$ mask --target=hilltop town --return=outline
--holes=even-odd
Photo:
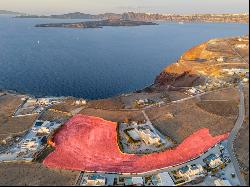
[[[0,91],[0,185],[18,184],[23,185],[77,185],[84,186],[109,185],[126,186],[135,185],[139,186],[190,185],[216,186],[233,185],[249,185],[249,58],[249,36],[240,37],[212,39],[190,49],[183,54],[178,61],[165,68],[155,79],[154,84],[142,90],[101,100],[88,100],[71,97],[58,97],[36,98],[30,95],[4,90]],[[177,21],[185,21],[181,19]]]
[[[88,14],[77,12],[73,13],[71,13],[59,15],[52,15],[48,16],[42,15],[27,15],[23,14],[23,15],[16,16],[16,18],[41,18],[62,19],[116,19],[126,20],[141,21],[159,21],[180,22],[213,22],[234,23],[249,23],[249,14],[247,13],[231,14],[202,14],[186,15],[170,14],[148,13],[144,13],[128,12],[121,14],[111,13],[107,13],[95,15]]]

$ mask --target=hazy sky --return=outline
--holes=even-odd
[[[18,11],[26,13],[43,14],[62,13],[78,11],[88,13],[118,12],[119,13],[129,11],[151,12],[168,13],[184,13],[182,14],[191,13],[228,13],[249,12],[249,0],[0,0],[0,9]]]

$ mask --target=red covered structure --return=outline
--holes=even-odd
[[[89,171],[115,172],[124,173],[140,173],[166,167],[187,161],[198,156],[219,142],[227,138],[228,134],[212,137],[209,133],[209,129],[201,129],[186,139],[178,146],[176,148],[159,153],[155,153],[147,155],[134,155],[121,153],[117,141],[117,132],[116,130],[117,124],[112,122],[106,121],[100,118],[90,116],[78,115],[69,120],[61,130],[56,135],[54,139],[56,150],[45,159],[43,163],[48,167],[74,170]]]

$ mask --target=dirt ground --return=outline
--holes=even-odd
[[[69,185],[71,186],[75,184],[78,177],[80,173],[76,171],[55,170],[46,168],[42,164],[36,163],[0,163],[0,186],[16,185],[19,186],[41,186],[39,185],[46,186],[65,186]]]
[[[86,108],[88,109],[84,109],[79,113],[81,114],[93,116],[100,117],[106,120],[116,122],[124,122],[125,119],[129,119],[135,121],[141,121],[145,120],[144,116],[143,116],[142,112],[138,111],[116,111],[108,110],[94,109]]]
[[[80,107],[80,105],[76,105],[74,103],[78,100],[74,98],[67,98],[65,99],[64,99],[62,103],[56,104],[51,107],[51,109],[53,109],[65,112],[70,112],[75,109]]]
[[[35,119],[36,119],[36,115],[23,117],[17,117],[13,118],[12,115],[15,111],[18,106],[23,102],[21,100],[22,96],[20,95],[8,94],[0,97],[0,141],[8,137],[8,136],[18,134],[19,132],[23,132],[27,130],[32,126]]]
[[[211,135],[217,135],[226,133],[230,132],[234,125],[237,116],[238,102],[239,104],[238,96],[236,97],[230,98],[229,95],[236,94],[234,89],[228,89],[227,91],[223,91],[219,92],[211,93],[199,99],[194,99],[182,102],[182,103],[168,105],[163,107],[152,110],[148,110],[146,111],[154,126],[167,137],[171,138],[178,144],[193,133],[201,128],[209,128]],[[208,98],[212,100],[209,105],[202,105]],[[216,95],[220,95],[220,97],[213,97],[214,93]],[[222,103],[218,100],[223,100],[223,105],[219,105]],[[225,106],[229,110],[223,110]],[[171,113],[173,117],[169,117]]]
[[[202,101],[197,103],[197,106],[206,111],[212,114],[218,115],[221,116],[234,116],[238,114],[238,108],[236,107],[238,103],[237,101],[214,101],[210,100],[208,101]]]
[[[71,115],[67,115],[67,113],[63,113],[58,111],[58,112],[53,110],[52,108],[52,110],[48,110],[42,114],[39,118],[39,120],[48,121],[56,121],[63,122],[70,118],[71,117],[72,117]]]
[[[123,109],[124,107],[124,105],[121,99],[121,97],[112,97],[114,98],[102,99],[98,100],[94,100],[88,101],[87,106],[89,108],[105,109],[114,110],[119,109]]]

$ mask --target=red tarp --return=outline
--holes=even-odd
[[[77,115],[69,120],[61,130],[55,135],[54,139],[56,147],[56,150],[45,159],[43,163],[48,167],[74,170],[91,171],[116,172],[123,173],[139,173],[162,168],[184,162],[196,157],[217,143],[227,138],[229,134],[226,134],[214,137],[211,136],[208,129],[201,129],[187,138],[178,146],[176,148],[159,153],[155,153],[147,155],[137,155],[121,153],[117,143],[116,123],[106,121],[100,118],[81,115]]]

